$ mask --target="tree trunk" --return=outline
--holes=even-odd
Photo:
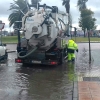
[[[88,31],[88,36],[89,48],[89,65],[91,62],[91,51],[90,40],[90,31]]]
[[[68,12],[68,35],[70,35],[70,31],[69,27],[70,25],[70,16]]]

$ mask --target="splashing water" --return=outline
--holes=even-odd
[[[91,57],[91,63],[90,65],[89,63],[89,51],[84,48],[83,47],[82,51],[81,51],[77,54],[76,61],[76,70],[79,72],[85,72],[91,69],[93,67],[91,65],[92,65],[94,61],[93,57]]]

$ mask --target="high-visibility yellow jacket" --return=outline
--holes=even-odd
[[[78,45],[72,40],[69,40],[67,46],[68,49],[77,50],[78,49]]]

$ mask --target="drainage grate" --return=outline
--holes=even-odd
[[[83,81],[100,81],[100,78],[98,77],[83,77]]]

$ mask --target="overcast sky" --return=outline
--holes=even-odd
[[[9,9],[10,5],[10,3],[13,3],[13,0],[0,0],[0,20],[2,20],[5,24],[5,30],[11,31],[10,30],[10,28],[8,28],[9,24],[8,17],[10,13]],[[97,19],[96,24],[97,25],[98,25],[97,29],[100,29],[100,17],[99,19],[100,13],[100,0],[88,0],[87,5],[87,7],[93,11],[94,11],[94,17]],[[78,28],[78,19],[80,15],[80,14],[77,7],[77,0],[70,0],[70,11],[72,16],[72,20],[73,26],[77,26]],[[58,6],[59,10],[64,11],[65,11],[65,9],[62,5],[62,0],[42,0],[41,4],[44,4],[45,3],[50,6]]]

